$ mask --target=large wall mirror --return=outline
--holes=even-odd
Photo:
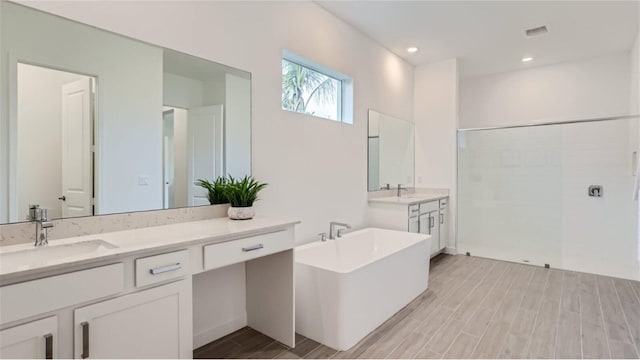
[[[47,209],[51,219],[203,205],[208,205],[206,192],[193,184],[199,179],[212,179],[224,175],[240,177],[251,173],[251,73],[132,39],[20,5],[3,1],[1,5],[0,63],[0,223],[25,221],[30,203]]]
[[[398,183],[405,187],[414,187],[414,126],[412,122],[392,117],[369,109],[368,116],[368,191],[376,191],[397,187]]]

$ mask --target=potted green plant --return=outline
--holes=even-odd
[[[208,180],[204,179],[199,179],[196,181],[196,185],[204,188],[208,193],[208,199],[211,205],[222,204],[230,203],[229,202],[224,191],[228,183],[228,179],[224,177],[219,177],[212,182]]]
[[[255,214],[253,203],[257,200],[258,193],[268,184],[264,183],[260,183],[251,176],[246,176],[241,179],[235,179],[229,175],[228,181],[224,189],[224,193],[231,206],[228,211],[229,218],[237,220],[252,219]]]

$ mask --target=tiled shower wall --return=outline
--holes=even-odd
[[[634,171],[634,160],[637,156],[639,119],[636,117],[616,120],[505,129],[478,130],[459,133],[459,171],[458,252],[469,252],[473,255],[541,265],[548,264],[553,268],[558,268],[638,280],[640,276],[639,244],[637,231],[638,211],[633,199]],[[603,186],[602,197],[589,197],[588,188],[593,185]]]

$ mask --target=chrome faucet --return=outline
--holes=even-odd
[[[29,216],[30,220],[35,222],[36,226],[36,233],[34,246],[43,246],[48,244],[48,238],[47,233],[48,229],[54,226],[53,222],[48,221],[47,213],[47,209],[41,208],[37,205],[29,205]]]
[[[405,188],[402,188],[402,184],[398,184],[397,187],[397,197],[400,197],[401,195],[401,191],[406,191],[409,189]]]
[[[352,228],[349,224],[331,221],[330,224],[329,239],[331,240],[335,240],[337,235],[337,237],[341,237],[341,232],[339,229],[336,233],[336,227],[342,227],[348,229]]]
[[[388,183],[387,182],[384,186],[380,187],[380,190],[390,190],[390,184]]]

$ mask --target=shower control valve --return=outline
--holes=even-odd
[[[588,196],[593,197],[602,197],[603,193],[603,187],[600,185],[590,185],[588,189]]]

